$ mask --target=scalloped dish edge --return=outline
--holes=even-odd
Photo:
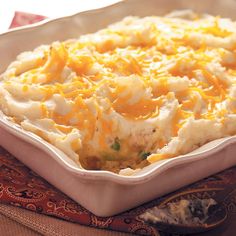
[[[83,169],[78,167],[69,162],[73,161],[67,157],[64,153],[57,148],[31,132],[23,130],[20,126],[10,121],[8,117],[1,112],[0,113],[0,127],[6,130],[13,135],[38,148],[45,152],[61,165],[74,174],[84,178],[90,179],[90,178],[94,179],[99,178],[112,180],[119,183],[127,183],[128,180],[130,183],[145,182],[157,175],[170,168],[178,166],[184,164],[190,163],[197,160],[203,159],[215,153],[220,151],[228,146],[236,143],[236,136],[227,137],[219,139],[209,142],[197,149],[187,154],[164,160],[150,165],[145,167],[134,175],[129,176],[117,174],[109,171],[96,171]]]

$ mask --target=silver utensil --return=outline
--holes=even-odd
[[[219,226],[226,220],[227,216],[227,212],[223,204],[223,200],[234,190],[236,189],[236,184],[234,184],[229,186],[223,190],[217,192],[214,196],[210,197],[205,197],[207,190],[202,190],[197,192],[197,197],[195,191],[183,193],[182,195],[177,194],[177,195],[165,200],[164,204],[159,205],[148,209],[143,213],[139,215],[137,219],[147,223],[161,231],[170,233],[185,234],[189,234],[202,232],[210,230]]]

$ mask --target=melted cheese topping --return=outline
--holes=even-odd
[[[187,153],[209,141],[236,133],[236,114],[236,28],[235,23],[228,19],[210,16],[202,16],[192,13],[188,14],[188,19],[184,19],[186,11],[177,14],[173,13],[168,17],[147,17],[143,18],[129,17],[96,33],[82,36],[77,39],[53,43],[49,46],[45,45],[39,47],[33,51],[20,54],[15,62],[11,63],[1,78],[0,85],[0,106],[2,111],[25,129],[33,132],[63,151],[86,169],[107,170],[125,173],[122,169],[135,170],[157,161]]]

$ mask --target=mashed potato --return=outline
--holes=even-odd
[[[24,129],[36,134],[61,150],[74,160],[85,169],[100,170],[107,170],[119,173],[131,173],[151,163],[167,158],[171,158],[187,153],[212,140],[227,136],[236,134],[236,24],[230,20],[206,15],[202,16],[184,11],[161,17],[152,16],[143,18],[128,17],[119,22],[93,34],[85,35],[77,39],[40,46],[33,51],[21,53],[0,77],[0,108],[4,114],[10,117]]]

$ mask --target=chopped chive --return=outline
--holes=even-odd
[[[120,150],[120,146],[119,139],[117,138],[115,138],[114,143],[110,146],[113,150],[118,151]]]
[[[150,152],[146,152],[142,151],[142,153],[141,151],[139,155],[142,160],[145,160],[151,153]]]

